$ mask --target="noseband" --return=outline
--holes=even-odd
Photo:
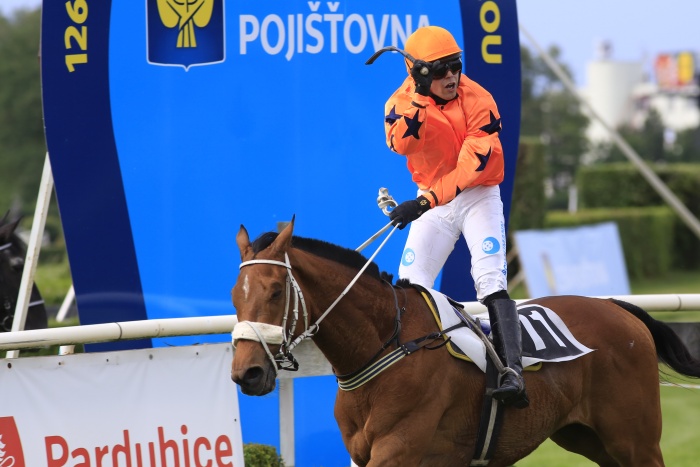
[[[302,291],[292,273],[292,268],[287,254],[285,251],[285,262],[264,259],[245,261],[240,264],[239,269],[248,266],[258,264],[270,264],[285,267],[287,271],[286,284],[285,307],[282,325],[280,326],[250,321],[240,321],[233,327],[232,338],[234,349],[239,339],[251,340],[260,342],[274,366],[276,376],[281,369],[297,371],[299,364],[290,352],[300,342],[292,341],[293,333],[299,319],[299,303],[301,303],[304,323],[304,332],[302,336],[313,336],[319,327],[315,324],[310,331],[308,320],[308,312]],[[281,345],[278,353],[274,358],[267,344]],[[290,310],[292,298],[294,303]]]

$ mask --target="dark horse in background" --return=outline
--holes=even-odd
[[[555,311],[582,345],[595,350],[572,361],[544,364],[540,370],[524,373],[531,406],[523,410],[505,408],[503,424],[490,467],[508,466],[529,455],[548,437],[565,449],[582,455],[601,466],[656,467],[665,465],[660,447],[662,420],[660,398],[659,359],[684,376],[700,377],[700,362],[692,357],[675,332],[635,305],[612,299],[607,300],[576,296],[554,296],[530,301]],[[398,349],[392,335],[402,344],[439,331],[426,302],[415,288],[400,288],[382,280],[375,264],[366,270],[316,329],[313,325],[347,287],[367,260],[357,253],[322,241],[292,237],[294,221],[279,234],[267,233],[252,243],[243,225],[236,238],[243,263],[231,296],[239,318],[233,333],[236,347],[230,375],[246,395],[265,395],[275,388],[278,362],[291,362],[284,346],[307,328],[300,310],[297,320],[294,316],[294,294],[308,311],[308,334],[329,361],[340,382],[377,359]],[[345,445],[355,463],[361,466],[466,466],[473,460],[486,378],[476,365],[451,357],[445,346],[435,345],[416,350],[355,390],[338,390],[334,412]]]
[[[20,220],[8,221],[9,211],[0,221],[0,332],[6,332],[11,331],[26,257],[26,247],[24,243],[15,232]],[[48,328],[47,314],[43,300],[37,287],[33,285],[31,297],[24,329],[28,330]]]

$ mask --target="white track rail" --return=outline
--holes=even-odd
[[[68,327],[0,333],[0,350],[9,350],[42,347],[51,345],[84,344],[148,338],[217,334],[226,334],[231,332],[237,321],[235,314],[226,316],[217,316],[159,319],[138,321],[131,321]],[[700,311],[700,294],[668,294],[666,295],[626,295],[613,297],[636,305],[648,311],[674,311],[689,310]],[[486,311],[485,307],[477,302],[465,302],[465,309],[469,312],[475,314]],[[516,300],[520,303],[528,300]]]
[[[29,330],[0,334],[0,350],[34,348],[55,345],[82,344],[149,338],[218,334],[230,333],[237,321],[235,314],[226,316],[218,316],[175,318],[120,322],[33,330]]]
[[[647,311],[700,311],[700,294],[665,294],[661,295],[620,295],[595,297],[604,299],[613,298],[627,302],[638,306]],[[475,314],[487,311],[485,306],[478,302],[465,302],[463,304],[467,312]],[[534,299],[520,299],[515,302],[520,304]]]

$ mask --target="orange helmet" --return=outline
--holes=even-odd
[[[426,26],[417,29],[408,38],[405,43],[405,51],[416,59],[423,60],[429,62],[448,56],[457,54],[462,52],[451,33],[442,27],[434,26]],[[407,66],[410,70],[412,64],[407,61]]]

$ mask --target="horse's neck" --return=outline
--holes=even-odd
[[[397,311],[393,294],[389,285],[370,277],[360,277],[350,290],[327,315],[320,324],[319,331],[313,340],[337,372],[341,374],[355,371],[372,357],[392,334]],[[310,259],[304,263],[314,265],[300,270],[297,279],[300,283],[309,309],[311,323],[315,323],[354,278],[356,273],[343,265],[333,264],[329,267],[330,261],[310,255]]]

